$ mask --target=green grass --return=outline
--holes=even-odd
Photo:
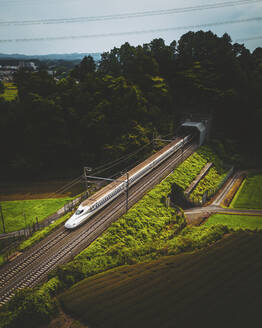
[[[217,168],[218,167],[211,167],[211,168],[207,174],[202,178],[196,187],[193,191],[190,196],[194,199],[201,200],[203,195],[204,195],[205,191],[212,190],[216,189],[225,177],[227,173],[226,170],[222,170],[221,167]]]
[[[237,193],[232,202],[230,206],[231,208],[248,209],[262,209],[262,174],[250,174],[243,183],[243,186],[241,186],[241,190]]]
[[[17,96],[18,93],[17,88],[15,84],[10,82],[6,82],[4,83],[5,89],[3,94],[0,94],[0,97],[3,97],[5,100],[10,101],[14,100]]]
[[[37,242],[41,240],[45,237],[53,230],[69,218],[72,214],[73,213],[67,213],[66,215],[60,218],[46,227],[36,232],[29,238],[22,242],[19,246],[19,250],[21,251],[31,246]]]
[[[36,217],[38,218],[39,222],[48,216],[54,213],[72,198],[59,198],[57,199],[49,199],[33,200],[11,201],[1,202],[4,217],[6,232],[10,232],[22,229],[27,225],[36,222]],[[0,224],[0,231],[2,234],[3,230],[2,224]],[[23,217],[25,213],[25,218]]]
[[[5,261],[4,256],[0,254],[0,266],[5,263]]]
[[[141,327],[217,327],[255,327],[260,320],[260,306],[262,299],[261,275],[262,271],[262,233],[242,232],[235,233],[209,248],[193,253],[184,253],[176,256],[164,257],[156,261],[128,266],[119,267],[86,279],[71,288],[59,297],[65,312],[95,328],[110,327],[118,328]]]
[[[236,230],[243,229],[247,229],[251,230],[262,229],[262,216],[252,216],[234,215],[214,214],[205,222],[203,226],[211,226],[219,224],[225,225],[230,229]]]
[[[199,173],[204,166],[209,162],[213,162],[218,171],[220,172],[222,163],[216,154],[207,146],[204,146],[199,149],[179,166],[174,172],[171,176],[170,183],[175,182],[181,187],[185,190]]]
[[[178,167],[173,173],[148,193],[123,216],[110,226],[106,232],[76,257],[74,262],[65,265],[57,270],[58,276],[65,284],[69,286],[83,278],[124,264],[137,263],[158,258],[164,254],[173,254],[188,250],[203,247],[216,240],[222,237],[226,231],[223,227],[193,227],[184,229],[186,224],[184,218],[173,208],[167,207],[162,200],[170,193],[172,184],[175,182],[185,189],[200,171],[205,164],[212,158],[215,160],[215,156],[208,147],[203,147],[195,153]]]
[[[205,164],[211,160],[217,161],[216,157],[208,147],[202,147],[182,164],[167,178],[152,190],[139,202],[129,210],[127,214],[111,225],[106,232],[81,253],[71,262],[65,265],[59,267],[49,276],[53,278],[47,282],[47,291],[44,286],[43,292],[48,297],[56,294],[62,289],[64,290],[78,281],[96,274],[121,265],[152,261],[165,255],[171,255],[193,250],[207,246],[222,238],[229,230],[225,227],[219,225],[208,227],[185,227],[185,220],[181,214],[174,209],[166,206],[163,197],[165,197],[170,193],[172,184],[175,182],[185,189],[200,171]],[[18,306],[15,302],[20,317],[23,317],[27,312],[24,307],[19,305],[23,300],[18,293],[17,298]],[[36,292],[32,291],[32,301]],[[98,303],[97,305],[98,309],[102,305]],[[6,311],[11,311],[8,315],[12,312],[12,308]]]

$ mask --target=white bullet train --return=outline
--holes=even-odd
[[[127,176],[123,176],[118,179],[118,182],[113,182],[109,185],[105,187],[101,190],[97,192],[97,198],[96,194],[91,197],[94,200],[88,199],[81,203],[76,212],[66,221],[65,226],[66,229],[74,229],[90,219],[90,217],[100,210],[109,203],[116,198],[125,191],[127,183]],[[189,135],[185,137],[173,142],[169,145],[163,148],[163,150],[153,155],[147,160],[130,171],[129,172],[128,185],[131,186],[148,173],[156,166],[157,166],[169,157],[176,151],[186,144],[191,140],[191,136]],[[103,193],[103,189],[105,190]]]

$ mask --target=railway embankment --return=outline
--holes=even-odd
[[[71,285],[84,278],[124,264],[132,264],[150,260],[166,255],[174,254],[203,247],[216,240],[220,239],[228,230],[221,227],[212,228],[202,227],[187,227],[186,221],[183,215],[183,211],[167,206],[163,199],[167,197],[170,192],[173,183],[178,183],[184,191],[208,162],[219,162],[218,158],[208,147],[202,147],[176,168],[174,172],[147,194],[123,216],[109,227],[103,235],[101,236],[71,262],[58,268],[52,275],[51,281],[39,288],[50,296],[50,289],[45,286],[53,285],[51,294],[55,294],[60,290]],[[27,294],[21,294],[22,290],[14,297],[14,301],[19,303],[18,309],[26,309],[30,304]],[[19,318],[24,310],[21,313],[18,311],[15,318]],[[39,296],[39,289],[33,292]]]
[[[17,293],[12,300],[16,307],[15,315],[11,315],[9,304],[4,307],[3,315],[7,323],[5,327],[16,321],[22,320],[24,311],[33,307],[37,308],[37,302],[46,302],[48,310],[40,307],[35,313],[34,322],[43,322],[44,318],[48,321],[54,314],[56,307],[52,297],[78,282],[84,279],[117,267],[124,265],[136,264],[161,258],[165,255],[169,256],[208,247],[229,233],[230,229],[225,225],[203,226],[188,226],[182,210],[167,206],[164,200],[168,195],[174,182],[179,184],[184,191],[209,161],[220,161],[210,149],[203,147],[196,152],[180,165],[163,181],[148,193],[122,217],[113,224],[85,250],[78,255],[69,263],[60,267],[50,275],[50,280],[39,288],[25,292],[22,290]]]
[[[189,196],[193,191],[196,187],[202,178],[206,175],[213,165],[212,161],[211,163],[207,163],[204,167],[205,168],[202,168],[200,172],[197,176],[189,186],[190,187],[186,188],[185,193],[186,197],[190,197]]]

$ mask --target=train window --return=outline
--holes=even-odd
[[[74,213],[77,215],[79,215],[85,211],[83,210],[78,210]]]

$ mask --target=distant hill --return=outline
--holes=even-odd
[[[13,54],[4,54],[0,53],[0,59],[6,59],[25,60],[31,60],[35,59],[42,60],[66,60],[71,61],[78,60],[82,60],[84,57],[89,55],[93,57],[95,61],[101,60],[100,59],[102,54],[98,53],[80,53],[62,54],[58,54],[38,55],[33,55]]]

